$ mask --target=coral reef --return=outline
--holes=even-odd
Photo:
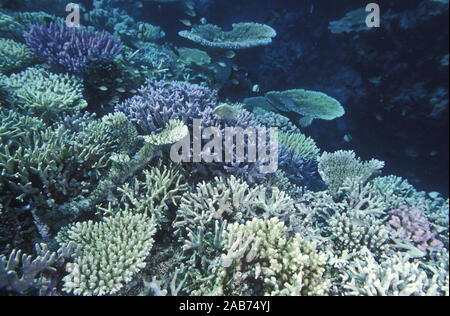
[[[364,24],[369,13],[348,1],[337,10],[322,2],[306,3],[287,1],[281,6],[267,1],[156,0],[152,1],[80,0],[80,26],[68,27],[65,1],[0,1],[0,295],[83,296],[153,295],[158,296],[262,296],[345,295],[434,296],[449,295],[449,200],[427,167],[435,164],[438,170],[448,156],[444,133],[432,134],[448,125],[448,44],[448,30],[442,27],[448,20],[448,0],[425,0],[383,5],[381,27],[373,29]]]

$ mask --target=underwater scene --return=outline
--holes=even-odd
[[[346,0],[138,0],[0,0],[0,296],[449,296],[449,0],[376,1]]]

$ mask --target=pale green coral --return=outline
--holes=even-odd
[[[362,182],[366,181],[376,172],[384,167],[384,162],[374,159],[367,162],[363,162],[358,158],[356,158],[354,151],[346,151],[340,150],[333,153],[324,152],[318,159],[318,171],[321,177],[332,192],[337,192],[347,178],[356,179]]]
[[[26,112],[34,115],[38,115],[46,119],[62,112],[73,112],[78,111],[86,107],[87,103],[83,98],[84,87],[80,78],[67,74],[55,74],[39,67],[33,67],[25,70],[17,74],[13,74],[1,81],[0,86],[9,93],[11,103],[17,106]]]
[[[179,56],[179,61],[188,66],[206,67],[210,65],[211,61],[211,57],[204,51],[197,49],[183,47],[177,49]]]
[[[301,133],[285,133],[281,132],[278,137],[280,144],[286,146],[291,149],[293,149],[296,154],[303,157],[306,161],[317,157],[320,151],[315,142],[311,137],[308,137]]]
[[[277,35],[274,29],[267,25],[256,23],[237,23],[232,25],[232,30],[228,31],[224,31],[218,26],[209,24],[205,25],[195,26],[189,31],[186,30],[178,32],[180,36],[207,47],[234,49],[241,49],[270,44],[273,38]]]
[[[159,166],[153,167],[149,170],[144,170],[145,181],[141,181],[137,180],[131,185],[127,183],[117,190],[123,194],[123,198],[138,212],[142,212],[154,217],[158,226],[169,223],[169,217],[167,213],[169,208],[166,203],[170,201],[173,205],[177,206],[177,202],[183,193],[189,189],[180,173],[180,169],[175,167],[171,168],[160,164]]]
[[[31,132],[36,132],[45,128],[45,125],[43,121],[37,118],[29,116],[22,115],[14,110],[10,109],[6,109],[0,108],[0,143],[3,144],[17,143],[21,143],[25,142],[28,138]]]
[[[34,56],[32,52],[28,48],[25,44],[19,43],[13,40],[9,39],[0,39],[0,72],[6,73],[17,70],[21,68],[24,68],[32,64],[34,60]]]
[[[58,242],[63,246],[70,242],[74,242],[78,246],[78,250],[74,256],[74,262],[66,265],[69,274],[63,278],[64,283],[63,290],[76,295],[100,295],[115,294],[126,284],[132,280],[133,276],[145,267],[145,260],[149,255],[154,242],[153,237],[156,231],[154,220],[150,219],[146,214],[133,214],[130,210],[119,211],[112,217],[104,218],[102,222],[96,223],[90,221],[71,225],[59,233],[57,237]]]
[[[265,97],[270,104],[279,110],[285,112],[291,111],[299,114],[303,116],[299,121],[300,125],[304,127],[310,125],[313,119],[333,120],[333,119],[338,118],[344,115],[345,111],[339,101],[321,92],[305,90],[303,89],[295,89],[291,90],[287,90],[282,92],[273,91],[265,93]]]
[[[276,127],[279,131],[287,134],[290,133],[300,133],[300,129],[293,124],[290,119],[282,115],[277,113],[258,110],[256,107],[253,112],[255,121],[260,124],[268,128],[272,127]]]
[[[126,153],[111,155],[112,165],[107,176],[99,182],[97,186],[82,203],[76,203],[71,207],[80,208],[91,208],[105,199],[111,192],[113,190],[124,183],[139,170],[147,166],[152,159],[154,158],[159,146],[167,145],[180,140],[185,136],[189,129],[179,121],[172,120],[160,134],[155,134],[148,137],[149,142],[147,142],[139,149],[135,155],[131,157]]]
[[[135,152],[138,146],[138,135],[137,131],[135,127],[128,119],[124,113],[120,112],[114,112],[116,113],[109,114],[102,117],[102,124],[107,134],[118,140],[118,145],[121,153],[130,154]]]
[[[86,115],[80,122],[71,126],[60,123],[39,131],[29,130],[19,141],[1,146],[0,151],[0,169],[2,173],[0,184],[3,190],[1,199],[7,203],[12,201],[16,204],[26,205],[30,202],[38,206],[34,214],[42,221],[53,228],[58,229],[80,215],[81,211],[90,210],[70,207],[73,199],[84,201],[85,198],[109,169],[110,165],[110,157],[118,146],[118,139],[107,134],[108,126],[104,120],[96,120]],[[71,122],[77,122],[76,117]]]
[[[168,124],[163,131],[157,134],[144,136],[144,140],[148,143],[157,146],[174,143],[182,139],[189,134],[188,128],[182,121],[176,120],[170,120]]]

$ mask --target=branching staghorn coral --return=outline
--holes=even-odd
[[[298,153],[298,148],[291,148],[284,145],[279,146],[278,161],[278,169],[284,171],[287,178],[294,184],[298,186],[313,187],[318,186],[317,182],[319,181],[317,173],[317,163],[316,159],[308,159],[304,157]],[[308,156],[312,153],[303,152]],[[311,147],[310,150],[314,151],[314,147]]]
[[[14,249],[10,254],[8,258],[4,256],[0,256],[0,289],[5,288],[10,291],[23,294],[30,289],[39,287],[41,284],[38,278],[41,273],[46,270],[51,269],[51,265],[58,259],[57,254],[50,252],[45,244],[36,244],[35,248],[37,256],[33,261],[31,255],[22,254],[21,250]]]
[[[372,252],[376,254],[380,254],[388,249],[389,234],[387,230],[384,226],[383,221],[372,215],[359,213],[352,213],[352,209],[343,213],[334,215],[329,221],[329,230],[331,233],[331,238],[333,245],[333,250],[337,253],[341,253],[345,251],[353,251],[361,249],[361,247],[366,247]]]
[[[0,8],[0,36],[3,38],[9,38],[13,39],[17,41],[23,41],[23,32],[28,31],[31,25],[36,23],[43,24],[47,23],[47,21],[55,21],[58,19],[56,17],[43,12],[20,12],[1,10]]]
[[[23,33],[28,46],[34,53],[38,59],[46,62],[57,69],[61,69],[78,74],[86,72],[89,68],[102,63],[108,63],[121,53],[123,48],[122,43],[107,32],[97,33],[93,30],[89,30],[83,27],[78,28],[67,27],[65,23],[59,24],[53,22],[48,26],[37,24],[32,25],[28,33]]]
[[[336,193],[342,185],[345,180],[349,178],[352,179],[357,179],[363,183],[367,181],[375,172],[384,167],[384,162],[374,159],[367,162],[361,162],[360,159],[355,157],[355,153],[352,151],[346,151],[340,150],[333,153],[324,152],[318,159],[318,172],[327,185],[329,190]]]
[[[303,240],[299,233],[292,238],[286,238],[286,226],[276,218],[264,220],[255,218],[242,224],[237,223],[229,224],[224,232],[224,249],[226,253],[222,254],[222,265],[231,280],[225,293],[230,295],[326,295],[331,281],[325,277],[325,267],[328,257],[326,253],[317,250],[317,244]]]
[[[167,203],[177,206],[177,202],[183,193],[188,190],[188,186],[184,182],[184,180],[180,172],[179,168],[163,166],[159,165],[148,170],[144,170],[145,181],[135,180],[134,184],[125,184],[117,190],[123,194],[124,201],[130,204],[137,212],[144,213],[154,218],[158,227],[170,223],[168,214],[167,214],[169,207]]]
[[[212,110],[217,103],[217,92],[201,86],[184,83],[171,82],[162,80],[157,82],[147,81],[145,85],[140,88],[138,94],[115,107],[115,111],[122,111],[144,134],[151,134],[165,127],[171,120],[175,119],[182,120],[185,124],[192,125],[192,119],[197,118],[203,118],[205,122],[212,114]]]
[[[156,231],[154,220],[149,218],[146,214],[135,214],[129,210],[118,210],[115,216],[104,218],[102,222],[96,223],[91,221],[73,224],[62,230],[57,237],[58,242],[63,246],[71,242],[75,243],[78,248],[77,252],[74,256],[74,262],[66,265],[69,274],[64,277],[64,291],[78,295],[100,295],[115,294],[139,272],[145,265],[145,260],[149,255],[154,242],[153,237]]]
[[[33,63],[34,59],[33,53],[28,49],[26,45],[14,41],[10,39],[0,39],[0,73],[6,73],[17,70],[21,68],[28,66]]]
[[[181,232],[184,227],[208,226],[214,220],[238,220],[244,218],[252,218],[257,216],[266,218],[276,216],[282,219],[286,218],[294,209],[294,202],[285,192],[275,188],[268,190],[262,185],[250,187],[246,182],[232,176],[226,179],[216,178],[214,182],[202,182],[197,185],[195,192],[185,194],[180,201],[180,205],[174,225],[176,232]]]
[[[227,222],[242,223],[245,219],[256,217],[266,219],[275,216],[287,221],[295,210],[294,201],[284,192],[276,188],[267,189],[263,186],[250,187],[247,183],[230,175],[227,179],[216,178],[214,182],[202,182],[198,184],[195,191],[186,193],[181,199],[179,208],[174,222],[175,234],[184,252],[185,264],[188,268],[189,280],[194,284],[185,291],[195,295],[208,294],[223,295],[225,290],[221,280],[225,276],[220,258],[222,246],[222,235]],[[204,284],[200,284],[199,279],[208,279]],[[213,275],[217,276],[213,279],[209,279]],[[195,286],[200,286],[196,290]]]
[[[167,143],[158,142],[158,145],[155,145],[150,142],[146,142],[132,158],[127,153],[112,155],[111,159],[113,163],[109,172],[98,184],[96,188],[91,192],[87,198],[80,202],[75,202],[70,206],[77,209],[90,209],[105,200],[111,193],[114,189],[124,183],[139,170],[145,168],[155,156],[161,145],[168,145],[179,141],[185,137],[186,130],[179,121],[174,120],[170,122],[162,132]],[[171,132],[172,128],[176,130],[176,132]],[[158,133],[154,136],[158,139]]]
[[[384,257],[379,264],[368,249],[363,249],[361,259],[357,258],[342,274],[343,279],[345,283],[345,295],[352,295],[381,296],[436,296],[448,289],[442,288],[437,284],[438,275],[428,277],[426,272],[420,267],[418,262],[412,262],[408,256],[403,256],[398,254],[388,257]]]
[[[39,131],[45,129],[45,125],[42,120],[31,116],[23,115],[12,109],[5,109],[1,108],[0,111],[0,143],[5,145],[13,143],[17,145],[26,142],[28,137],[29,137],[30,133]]]
[[[7,78],[3,78],[0,82],[0,88],[6,91],[9,95],[10,103],[15,105],[21,109],[24,113],[39,116],[47,120],[54,116],[63,112],[72,113],[83,109],[87,106],[87,102],[83,98],[83,94],[84,88],[80,78],[67,74],[54,74],[40,67],[31,67],[17,74],[12,74]]]
[[[105,117],[101,120],[96,120],[88,116],[81,119],[75,116],[72,121],[69,117],[62,123],[56,124],[41,131],[29,131],[24,141],[19,144],[8,144],[0,147],[0,165],[3,175],[1,179],[4,192],[2,199],[16,207],[27,206],[33,210],[33,216],[56,229],[78,217],[84,209],[71,207],[74,201],[84,201],[88,195],[102,177],[106,176],[111,164],[110,158],[116,148],[121,148],[118,143],[122,139],[111,134],[111,117]],[[116,134],[127,134],[126,130],[121,131],[115,130]]]
[[[388,249],[388,244],[390,236],[384,224],[387,213],[388,206],[377,191],[370,183],[364,185],[355,179],[351,180],[349,179],[344,182],[342,194],[339,198],[327,191],[321,192],[308,192],[303,196],[297,200],[296,206],[300,211],[300,215],[303,219],[302,224],[306,231],[311,230],[313,240],[318,235],[328,239],[334,252],[340,255],[345,252],[352,252],[357,251],[364,247],[368,248],[377,255]],[[295,230],[301,230],[301,226]]]

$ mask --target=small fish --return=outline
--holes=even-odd
[[[129,92],[133,94],[137,93],[137,91],[135,89],[131,89]]]
[[[232,79],[231,82],[233,85],[238,85],[239,83],[240,82],[236,79]]]
[[[225,68],[228,66],[223,62],[218,62],[218,65],[221,67]]]
[[[115,81],[119,83],[123,83],[123,79],[119,78],[116,78]]]
[[[379,114],[375,114],[377,115],[375,116],[378,121],[383,121],[383,117]]]
[[[438,192],[436,192],[432,191],[434,192],[430,192],[429,191],[428,196],[433,199],[437,199],[440,195],[440,193]]]
[[[205,25],[207,22],[206,18],[202,17],[200,20],[200,23],[203,25]]]
[[[29,211],[36,208],[38,205],[37,203],[33,202],[29,202],[29,203],[21,208],[19,209],[22,211]]]
[[[219,105],[214,109],[213,113],[217,115],[222,119],[226,121],[232,120],[235,119],[237,114],[235,109],[231,106],[225,103],[223,103]]]
[[[252,92],[257,93],[261,92],[260,91],[260,88],[258,84],[254,84],[256,85],[253,85],[252,90]]]
[[[194,10],[194,3],[190,2],[186,2],[186,5],[187,9],[192,10]]]
[[[436,156],[438,153],[437,151],[432,151],[432,153],[431,151],[429,155],[432,157]]]
[[[310,9],[310,14],[312,14],[314,10],[314,3],[312,3]]]
[[[359,219],[356,219],[356,218],[352,220],[352,224],[356,226],[361,226],[365,227],[369,225],[365,222]]]
[[[231,59],[235,57],[236,55],[236,53],[234,51],[230,50],[231,51],[227,51],[225,54],[225,57],[229,59]]]
[[[122,87],[120,87],[115,90],[120,93],[124,93],[127,91]]]
[[[194,17],[196,16],[196,12],[192,9],[188,9],[184,12],[189,16]]]
[[[352,136],[350,134],[346,134],[346,136],[345,134],[343,138],[344,140],[344,141],[348,143],[352,140]]]
[[[276,18],[280,18],[281,17],[281,13],[278,9],[274,9],[273,8],[272,13]]]
[[[186,19],[179,19],[180,22],[184,25],[188,27],[192,26],[192,24],[190,20]]]
[[[292,99],[292,98],[286,96],[282,96],[281,98],[280,96],[280,101],[281,101],[283,105],[289,108],[293,108],[295,107],[295,103]]]
[[[140,157],[140,155],[139,154],[135,154],[132,158],[133,159],[139,159]]]
[[[100,86],[96,88],[99,90],[102,91],[108,91],[108,88],[105,86]]]
[[[234,65],[233,63],[232,68],[234,71],[238,71],[239,69],[237,65],[235,63]]]

